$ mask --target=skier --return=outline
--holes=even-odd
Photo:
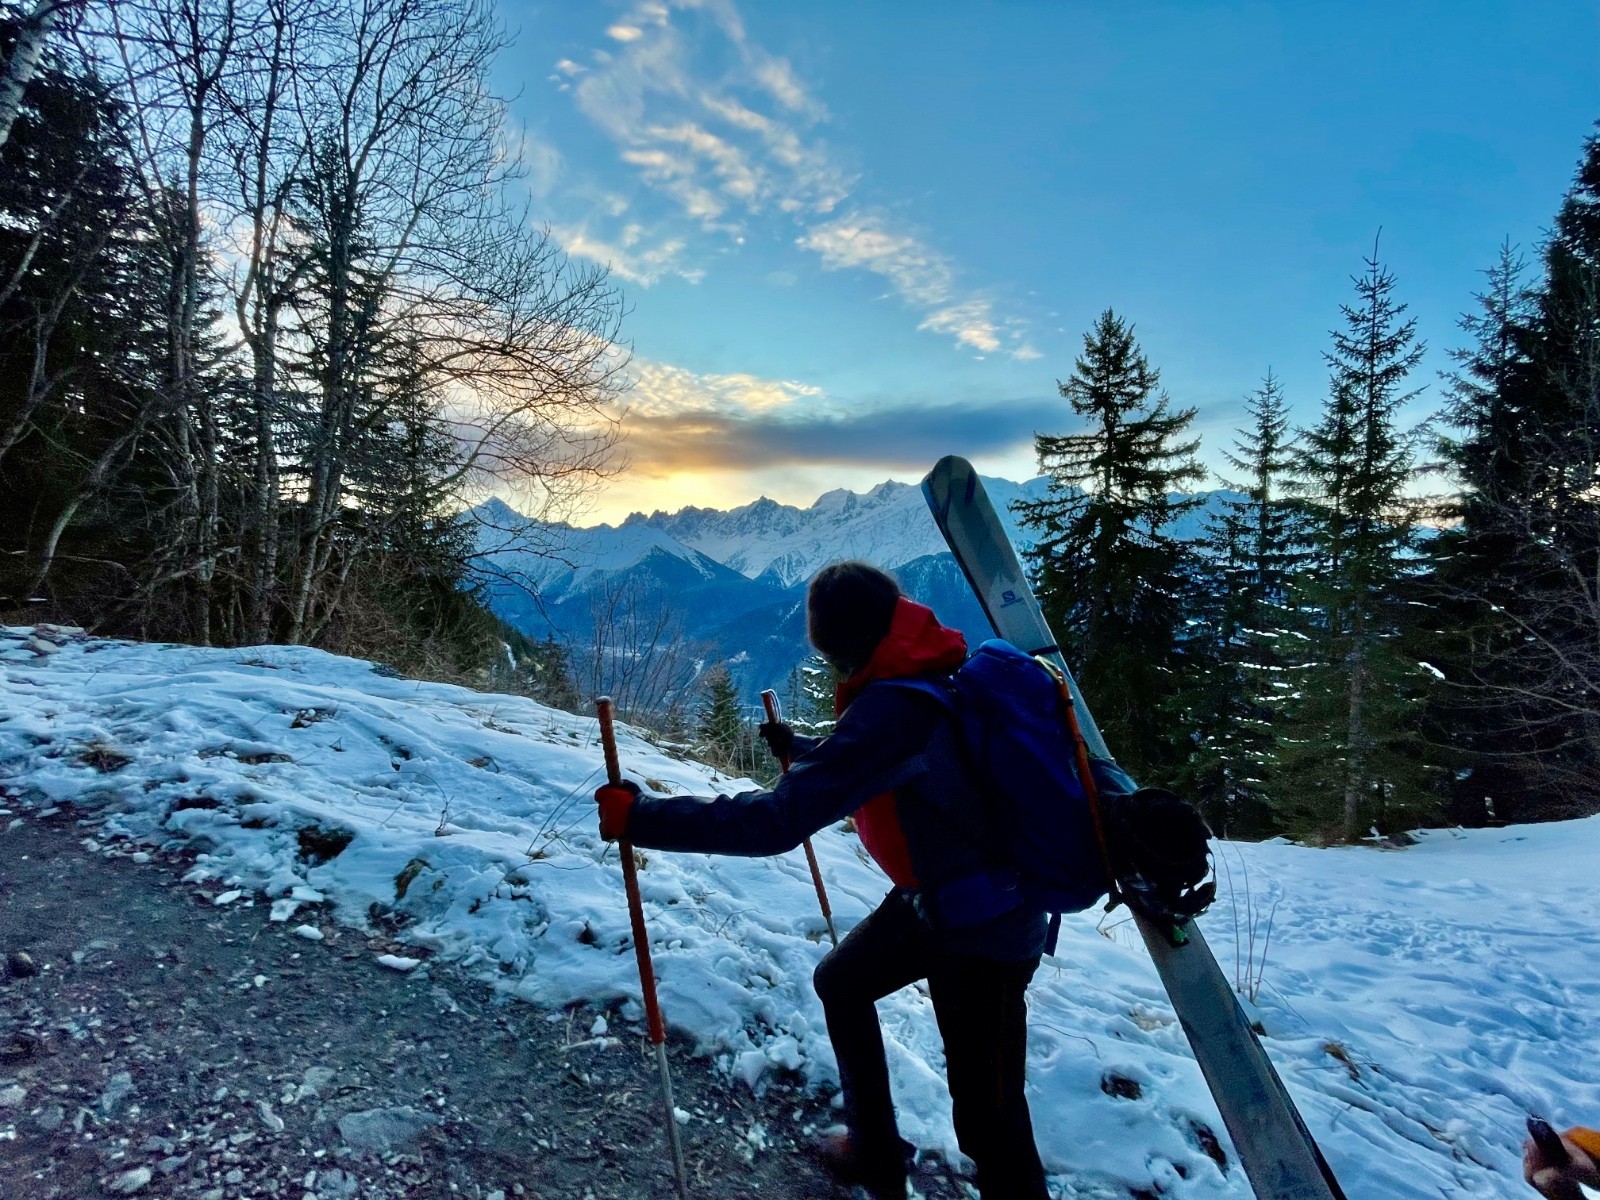
[[[1559,1137],[1567,1162],[1559,1163],[1560,1153],[1548,1151],[1531,1137],[1525,1142],[1523,1162],[1526,1182],[1549,1200],[1581,1200],[1580,1184],[1600,1189],[1600,1131],[1575,1126]]]
[[[828,825],[852,814],[862,843],[896,886],[819,964],[813,977],[839,1067],[847,1130],[828,1139],[822,1153],[841,1180],[862,1185],[877,1200],[904,1200],[912,1147],[898,1135],[875,1001],[925,978],[944,1045],[957,1142],[976,1167],[978,1188],[985,1200],[1048,1200],[1024,1091],[1027,987],[1040,961],[1048,932],[1045,914],[1025,902],[992,846],[978,781],[966,766],[953,727],[938,700],[910,688],[869,686],[897,678],[947,676],[966,658],[965,638],[902,594],[894,578],[863,562],[845,561],[823,568],[807,589],[808,636],[812,644],[845,678],[836,695],[837,726],[825,739],[800,738],[786,725],[763,725],[762,734],[776,754],[793,760],[773,790],[710,798],[646,796],[631,782],[596,790],[602,836],[658,849],[763,856],[785,852]]]

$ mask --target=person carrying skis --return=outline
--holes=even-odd
[[[875,1001],[925,978],[944,1046],[957,1142],[976,1167],[978,1188],[985,1200],[1048,1200],[1025,1094],[1026,990],[1044,952],[1048,919],[1025,900],[999,858],[984,818],[983,784],[969,770],[945,707],[916,689],[874,685],[898,679],[949,676],[966,658],[965,638],[903,595],[893,577],[861,561],[825,566],[810,583],[806,602],[810,643],[845,677],[836,694],[837,725],[825,739],[801,738],[785,725],[763,725],[762,737],[792,764],[772,790],[708,797],[646,796],[631,782],[596,790],[602,836],[656,849],[761,856],[780,854],[850,814],[863,844],[893,882],[893,891],[818,964],[813,978],[838,1062],[847,1129],[823,1148],[840,1179],[863,1185],[876,1200],[904,1200],[912,1147],[898,1135]]]
[[[1566,1162],[1558,1161],[1562,1156],[1560,1150],[1546,1150],[1531,1136],[1525,1143],[1523,1160],[1525,1181],[1549,1200],[1581,1200],[1580,1184],[1600,1190],[1600,1131],[1575,1126],[1559,1136]]]

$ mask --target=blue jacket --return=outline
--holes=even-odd
[[[641,796],[631,809],[627,836],[636,844],[660,849],[754,856],[774,855],[791,850],[816,831],[845,818],[882,793],[893,792],[896,813],[915,874],[917,907],[951,952],[1014,962],[1041,954],[1046,936],[1046,918],[1008,891],[985,819],[983,797],[967,766],[949,713],[933,698],[916,690],[880,684],[867,686],[842,714],[832,734],[819,740],[796,739],[796,758],[772,790],[706,797]]]

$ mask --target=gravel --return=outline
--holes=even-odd
[[[315,904],[299,910],[324,936],[318,942],[269,917],[269,903],[247,892],[220,906],[181,877],[193,866],[193,851],[181,843],[133,846],[99,837],[66,809],[0,832],[0,953],[10,965],[0,985],[0,1195],[49,1200],[135,1195],[190,1200],[490,1200],[663,1200],[676,1194],[665,1149],[655,1060],[626,1004],[540,1011],[436,961],[403,973],[377,965],[379,955],[416,959],[417,951],[385,934],[344,928]],[[668,1046],[693,1197],[780,1200],[841,1196],[806,1150],[812,1133],[837,1119],[824,1103],[779,1079],[757,1096],[673,1037]],[[961,1192],[940,1170],[918,1174],[915,1188],[929,1200],[949,1200]],[[36,969],[16,971],[19,954]]]

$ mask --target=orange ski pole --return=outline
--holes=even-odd
[[[645,924],[632,844],[620,838],[618,842],[647,1022],[648,1038],[655,1048],[665,1105],[667,1135],[673,1163],[679,1200],[688,1200],[686,1170],[678,1132],[675,1106],[665,1046],[665,1028],[658,1001],[654,973]],[[608,780],[611,785],[621,785],[622,777],[613,724],[613,702],[608,696],[595,700]]]
[[[802,843],[831,942],[835,948],[839,945],[829,902],[817,859],[810,839],[806,838]],[[771,689],[762,691],[761,696],[768,721],[774,723],[782,721],[777,693]],[[786,755],[779,758],[782,770],[787,773],[791,762]]]

